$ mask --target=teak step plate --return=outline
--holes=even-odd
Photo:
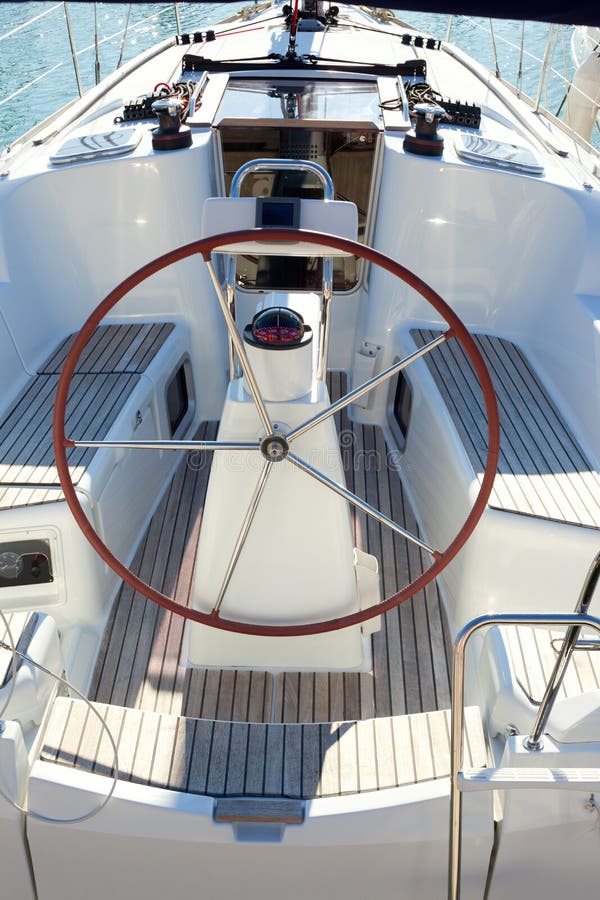
[[[272,798],[258,798],[220,798],[215,801],[214,814],[214,821],[221,823],[249,823],[302,824],[304,820],[304,801],[296,800]]]

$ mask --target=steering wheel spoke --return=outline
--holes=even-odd
[[[167,450],[214,451],[224,450],[229,451],[244,451],[259,450],[261,445],[257,442],[198,441],[194,440],[185,441],[177,440],[119,441],[95,441],[73,440],[67,439],[66,446],[70,448],[78,447],[93,448]]]
[[[413,353],[392,365],[360,386],[352,390],[321,412],[292,430],[286,437],[290,443],[316,426],[352,403],[359,398],[386,381],[418,359],[422,357],[452,336],[452,332],[448,331],[427,343]]]
[[[225,594],[235,570],[251,527],[272,468],[272,464],[265,460],[238,535],[225,573],[221,587],[212,611],[212,616],[218,616]]]
[[[273,434],[273,427],[265,403],[260,392],[259,387],[251,367],[242,341],[240,337],[228,303],[211,260],[210,257],[205,261],[213,284],[222,313],[224,317],[231,342],[239,359],[245,378],[247,387],[253,398],[266,434]]]
[[[391,519],[350,491],[294,454],[290,452],[287,457],[291,463],[368,515],[381,524],[386,526],[396,533],[428,553],[434,558],[440,557],[439,553],[417,537],[403,528]]]

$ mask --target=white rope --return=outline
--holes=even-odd
[[[62,819],[48,816],[30,809],[26,804],[21,805],[12,798],[0,787],[0,796],[17,811],[37,820],[53,824],[76,824],[91,819],[104,809],[112,797],[116,788],[119,777],[117,744],[104,718],[88,698],[65,678],[50,670],[27,655],[16,649],[5,613],[0,608],[0,618],[3,622],[10,640],[10,644],[0,640],[0,648],[12,652],[13,682],[10,695],[2,710],[3,716],[6,711],[9,701],[12,697],[16,673],[17,657],[38,669],[53,678],[85,702],[88,707],[99,720],[103,729],[106,733],[113,752],[113,779],[110,789],[99,805],[87,813],[80,816]],[[25,781],[28,787],[32,766],[29,762],[25,776]]]

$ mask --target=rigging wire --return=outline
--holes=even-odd
[[[68,6],[66,1],[63,4],[68,35],[71,51],[78,92],[80,97],[83,97],[83,92],[79,68],[76,49]]]
[[[522,86],[523,72],[524,41],[525,35],[525,21],[523,21],[521,27],[521,36],[520,45],[519,60],[516,84],[517,94],[520,95]]]
[[[119,69],[122,64],[125,48],[128,30],[132,8],[132,3],[129,3],[127,15],[124,27],[119,56],[115,69]]]
[[[100,69],[99,48],[99,44],[97,7],[97,3],[94,3],[94,36],[95,58],[95,84],[98,85],[100,81]]]
[[[489,18],[490,33],[492,42],[494,56],[495,66],[495,74],[497,78],[501,79],[497,49],[496,44],[492,18]]]
[[[0,618],[4,624],[10,644],[0,639],[0,648],[12,654],[12,668],[13,676],[10,694],[2,709],[3,717],[14,692],[19,658],[51,677],[64,687],[85,702],[89,709],[100,722],[102,730],[106,733],[113,753],[113,775],[111,787],[98,806],[83,815],[63,819],[45,815],[29,808],[26,801],[22,805],[17,802],[5,792],[0,785],[0,796],[17,811],[28,817],[47,823],[62,825],[77,824],[88,820],[96,816],[107,806],[115,791],[119,777],[119,765],[117,745],[105,719],[90,700],[76,687],[64,677],[52,671],[33,659],[27,654],[18,650],[15,644],[10,629],[10,625],[4,612],[0,607]],[[28,796],[28,788],[33,762],[29,760],[24,777],[26,787],[25,796]]]

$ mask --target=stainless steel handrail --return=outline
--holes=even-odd
[[[459,775],[462,769],[462,761],[464,730],[464,662],[467,643],[473,634],[481,628],[493,625],[534,625],[576,628],[590,627],[600,634],[600,619],[587,615],[573,613],[569,614],[541,615],[535,614],[501,614],[480,616],[467,623],[458,634],[454,644],[452,706],[451,719],[451,781],[449,855],[448,900],[460,900],[460,886],[462,842],[462,795],[459,785]],[[590,578],[588,573],[586,584]]]
[[[333,200],[335,196],[334,186],[330,174],[320,165],[312,161],[304,160],[262,158],[250,161],[241,166],[233,176],[230,191],[230,197],[239,197],[242,183],[251,172],[270,171],[298,171],[313,173],[322,183],[324,199]],[[333,257],[325,257],[323,263],[323,296],[317,378],[325,379],[327,362],[327,350],[329,338],[329,306],[332,294],[333,268]],[[227,268],[226,279],[226,294],[231,313],[234,315],[235,269],[235,259],[230,257]],[[230,378],[235,378],[235,368],[233,350],[230,340],[229,347],[229,356]]]
[[[544,732],[567,668],[579,639],[582,630],[581,625],[574,625],[568,629],[564,639],[538,710],[530,735],[526,742],[527,750],[540,750],[542,746],[541,736]],[[575,615],[586,615],[600,577],[600,551],[590,566],[574,611]]]
[[[323,185],[325,199],[334,199],[334,189],[333,182],[329,174],[322,166],[312,161],[287,159],[272,159],[264,158],[250,161],[241,166],[233,176],[230,192],[230,197],[239,197],[241,185],[250,172],[282,170],[309,171],[316,175]]]

